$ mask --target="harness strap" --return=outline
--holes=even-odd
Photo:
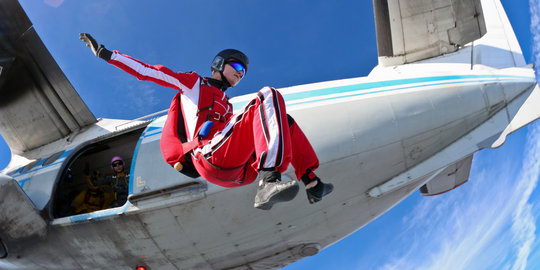
[[[198,144],[198,140],[193,140],[193,141],[182,143],[182,159],[173,165],[172,165],[175,170],[179,171],[179,172],[183,170],[184,166],[183,162],[184,163],[192,164],[191,163],[191,161],[185,158],[187,154],[196,148],[197,148]],[[199,176],[198,171],[196,177],[198,177]],[[190,176],[192,175],[187,175]]]

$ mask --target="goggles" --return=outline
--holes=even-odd
[[[237,62],[229,62],[228,64],[232,66],[236,71],[242,72],[242,73],[241,77],[243,78],[246,72],[245,68],[241,63]]]
[[[119,166],[119,165],[123,165],[123,162],[121,161],[116,161],[111,164],[113,168]]]

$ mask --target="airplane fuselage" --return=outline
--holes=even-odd
[[[49,224],[45,234],[27,237],[27,241],[5,242],[10,254],[0,263],[22,269],[56,268],[61,269],[82,269],[93,266],[106,267],[110,264],[132,266],[147,260],[156,269],[195,268],[219,269],[239,267],[243,265],[279,267],[313,254],[364,226],[419,188],[438,170],[493,144],[515,114],[513,102],[522,102],[536,86],[533,69],[525,68],[469,70],[465,65],[446,70],[439,64],[418,64],[416,68],[384,70],[385,79],[373,74],[368,77],[298,86],[280,90],[286,101],[288,111],[302,128],[314,146],[320,160],[319,176],[337,187],[333,194],[320,203],[311,206],[302,193],[289,203],[278,204],[268,212],[252,208],[256,184],[232,189],[218,187],[200,178],[190,178],[176,171],[162,160],[159,142],[165,116],[146,122],[135,122],[111,133],[112,128],[91,128],[68,140],[57,141],[55,146],[36,151],[44,160],[57,149],[70,149],[49,165],[38,164],[26,171],[11,167],[7,174],[17,181]],[[71,168],[70,177],[81,177],[82,162],[108,156],[116,147],[130,158],[130,199],[121,207],[77,215],[61,213],[58,207],[67,168]],[[412,178],[378,196],[369,195],[371,190],[413,169]],[[442,159],[433,158],[446,149],[450,149],[464,140],[468,140],[468,148],[462,151],[452,151]],[[231,99],[236,112],[254,96],[248,95]],[[496,125],[498,129],[490,128],[490,134],[473,135],[485,125]],[[416,76],[418,67],[433,71],[428,75]],[[290,167],[283,177],[295,180],[293,171]],[[124,137],[129,139],[128,147],[122,142]],[[61,260],[56,259],[60,250],[63,254]],[[99,148],[100,143],[111,148]],[[59,249],[49,249],[54,243]]]

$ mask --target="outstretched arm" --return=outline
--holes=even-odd
[[[200,77],[195,73],[176,73],[164,66],[160,65],[149,65],[142,62],[129,56],[122,54],[117,51],[112,52],[106,49],[103,44],[98,44],[96,40],[89,34],[85,33],[80,33],[80,39],[85,42],[87,47],[90,47],[95,56],[99,57],[111,64],[125,71],[140,80],[151,81],[165,87],[176,89],[183,93],[191,90]]]

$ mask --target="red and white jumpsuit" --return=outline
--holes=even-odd
[[[178,137],[178,116],[180,110],[184,121],[185,132],[188,141],[197,141],[191,155],[193,163],[198,173],[209,182],[225,187],[235,187],[253,182],[261,169],[274,169],[283,173],[292,162],[298,180],[308,169],[315,170],[319,164],[317,156],[305,135],[292,118],[287,116],[284,100],[280,93],[273,88],[265,87],[258,92],[257,97],[247,104],[240,113],[233,114],[231,105],[225,92],[209,84],[207,79],[193,72],[177,73],[161,65],[152,66],[118,52],[114,51],[109,63],[125,71],[141,80],[151,81],[163,86],[175,89],[179,92],[172,101],[161,139],[161,149],[165,161],[172,165],[182,160],[184,155],[181,142]],[[206,121],[214,122],[209,134],[204,138],[199,138],[198,133]]]

